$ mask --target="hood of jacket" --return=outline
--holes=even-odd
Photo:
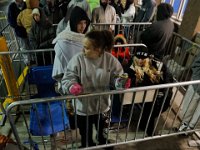
[[[76,32],[77,32],[77,25],[80,21],[85,20],[87,21],[87,25],[84,31],[84,33],[86,33],[90,24],[90,20],[89,17],[88,17],[86,12],[81,8],[77,6],[75,7],[74,7],[71,13],[70,20],[70,25],[71,31]]]
[[[85,36],[84,34],[79,33],[71,31],[67,26],[67,28],[57,35],[57,37],[53,40],[52,44],[54,44],[59,40],[69,40],[79,42],[81,43],[83,40]]]
[[[115,36],[114,39],[114,43],[117,44],[115,43],[120,42],[122,44],[127,44],[127,41],[123,34],[119,34]]]
[[[40,21],[38,22],[35,21],[33,17],[33,21],[34,20],[36,24],[38,24],[44,28],[48,28],[52,26],[52,23],[45,14],[43,10],[40,8],[38,8],[40,16]],[[31,23],[34,24],[34,22]]]
[[[159,21],[160,20],[164,20],[170,18],[173,14],[173,8],[170,4],[166,3],[160,3],[162,4],[158,5],[157,10],[157,20]]]

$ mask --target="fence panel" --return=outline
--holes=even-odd
[[[189,81],[191,82],[174,83],[161,85],[157,85],[145,87],[134,88],[126,90],[115,91],[111,91],[100,93],[93,93],[84,95],[76,96],[31,99],[22,101],[15,102],[8,106],[7,111],[7,115],[9,119],[14,136],[20,148],[26,147],[30,149],[35,148],[49,149],[53,146],[58,148],[71,149],[79,148],[80,144],[80,137],[77,126],[79,122],[77,121],[78,116],[76,110],[77,99],[87,100],[87,98],[98,97],[96,104],[101,103],[101,98],[106,95],[111,97],[111,103],[110,108],[114,108],[107,112],[107,125],[104,126],[104,135],[106,138],[106,142],[100,146],[97,142],[92,147],[88,144],[87,149],[94,149],[113,146],[135,142],[144,141],[182,134],[192,133],[199,130],[199,126],[197,125],[192,129],[180,131],[176,130],[181,126],[181,121],[179,118],[183,99],[185,95],[182,93],[182,98],[179,96],[180,92],[179,90],[181,86],[186,86],[200,83],[200,81]],[[44,117],[50,119],[50,129],[54,131],[57,126],[53,126],[55,120],[53,118],[54,115],[51,106],[54,103],[60,102],[63,108],[65,107],[70,100],[74,103],[74,112],[75,126],[73,130],[69,128],[58,132],[56,135],[48,134],[43,134],[35,136],[33,133],[32,121],[33,115],[32,111],[36,110],[35,116],[34,125],[38,124],[37,129],[43,131],[44,129],[44,123],[41,117],[41,111],[45,111]],[[169,91],[170,87],[174,90],[168,109],[164,110],[165,101],[168,93],[167,91],[158,108],[158,103],[156,100],[159,96],[159,90],[162,89]],[[113,121],[112,111],[115,110],[114,105],[117,101],[113,96],[117,94],[121,95],[122,99],[122,102],[119,110],[118,121]],[[14,124],[15,116],[10,115],[15,111],[17,107],[20,107],[20,118],[18,122]],[[127,93],[132,93],[131,102],[124,102],[127,100],[123,98]],[[41,110],[39,106],[43,104],[47,104],[46,110]],[[86,133],[88,133],[90,120],[88,119],[86,126]],[[101,114],[99,113],[97,116],[99,124]],[[140,94],[140,101],[138,101],[137,94]],[[65,114],[64,109],[61,109],[61,114]],[[63,115],[60,115],[64,123],[65,120]],[[182,101],[178,106],[176,101]],[[94,136],[95,141],[99,141],[94,134]],[[172,111],[175,106],[177,111]],[[153,96],[154,97],[149,96],[149,91]],[[155,121],[153,126],[151,121]],[[150,130],[152,134],[148,134]],[[99,128],[97,126],[97,133]],[[91,116],[85,116],[89,118]]]
[[[180,89],[187,89],[188,85],[195,84],[199,84],[200,81],[182,82],[170,84],[149,86],[117,91],[110,91],[103,93],[93,93],[79,96],[55,97],[57,95],[48,95],[52,98],[47,98],[48,96],[37,98],[40,93],[39,88],[35,82],[32,82],[31,69],[38,66],[39,62],[44,66],[53,64],[53,49],[48,49],[46,50],[36,50],[13,52],[2,52],[0,55],[16,56],[11,60],[14,62],[19,62],[23,63],[24,59],[23,54],[29,56],[29,58],[33,58],[33,62],[29,65],[25,64],[22,69],[20,77],[16,75],[19,94],[17,97],[19,101],[14,102],[7,107],[7,114],[15,139],[22,150],[24,146],[30,149],[35,148],[49,149],[51,147],[59,147],[61,144],[65,149],[72,148],[79,148],[80,144],[80,138],[78,128],[77,115],[76,111],[74,113],[73,119],[75,120],[73,130],[66,125],[66,105],[69,105],[69,101],[73,101],[75,110],[76,106],[77,98],[83,99],[94,96],[97,97],[97,104],[101,102],[101,96],[108,95],[111,99],[111,103],[110,108],[115,108],[116,104],[118,104],[118,114],[113,116],[113,109],[103,115],[105,119],[104,134],[107,138],[106,143],[102,145],[98,145],[98,141],[95,146],[86,148],[89,149],[93,149],[103,147],[115,146],[128,143],[148,140],[186,133],[187,132],[199,131],[199,127],[196,124],[193,130],[179,131],[175,129],[180,127],[184,116],[180,115],[182,110],[183,100],[185,93]],[[45,112],[49,125],[50,134],[36,135],[32,133],[31,119],[33,115],[33,110],[35,113],[35,124],[37,124],[38,131],[43,131],[42,121],[39,114],[41,111],[45,103]],[[55,117],[52,108],[52,104],[59,102],[59,114],[62,128],[55,130],[55,126],[53,124],[55,121]],[[166,52],[169,58],[175,59],[177,55],[170,49],[176,46],[177,41],[182,41],[179,43],[183,43],[184,39],[180,38],[175,40],[172,37],[171,46],[169,43],[170,48]],[[142,44],[128,44],[126,45],[115,45],[115,47],[128,47],[133,49],[130,52],[133,57],[137,46],[138,47],[146,47]],[[173,94],[171,98],[169,107],[165,111],[165,102],[170,88],[173,88]],[[158,104],[156,100],[161,96],[158,89],[163,89],[166,91],[161,102],[158,109]],[[7,97],[1,97],[1,99],[10,98],[17,98],[14,94]],[[115,95],[120,95],[120,105],[115,96]],[[102,114],[97,114],[99,121],[101,118]],[[37,76],[36,80],[41,81],[46,81],[38,79],[42,76]],[[13,117],[12,113],[19,115]],[[50,55],[46,57],[46,51]],[[51,88],[55,84],[51,82]],[[174,77],[176,77],[175,71],[174,73]],[[155,121],[152,126],[153,119]],[[170,59],[165,59],[169,62]],[[14,121],[18,118],[17,122]]]
[[[145,30],[147,27],[151,25],[150,21],[145,23],[117,23],[113,24],[105,23],[95,23],[91,24],[92,29],[103,30],[107,30],[111,27],[114,26],[115,30],[114,31],[114,35],[123,34],[124,34],[124,35],[127,40],[127,42],[128,44],[141,43],[140,36],[141,32]]]
[[[176,80],[181,81],[186,81],[190,80],[191,74],[191,67],[192,63],[200,51],[200,46],[197,44],[185,38],[178,34],[174,33],[173,34],[173,35],[169,42],[168,43],[164,56],[163,60],[171,71],[176,79]]]

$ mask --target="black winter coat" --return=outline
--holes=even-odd
[[[149,53],[154,55],[157,58],[161,60],[164,54],[166,45],[168,41],[172,35],[174,29],[174,25],[172,21],[169,19],[164,19],[166,20],[161,20],[154,23],[143,32],[142,31],[141,37],[142,43],[143,43],[148,47]]]
[[[23,38],[27,38],[27,36],[26,29],[24,27],[20,26],[17,25],[17,18],[20,12],[26,8],[26,4],[24,1],[24,6],[21,11],[17,6],[15,2],[13,2],[9,5],[8,10],[8,21],[10,26],[14,28],[15,32],[15,34],[19,37]]]
[[[56,29],[48,19],[42,10],[40,8],[40,14],[41,18],[40,22],[35,22],[34,18],[33,20],[32,27],[30,32],[29,35],[29,39],[32,49],[43,49],[52,48],[55,46],[52,43],[53,40],[56,36]]]
[[[144,105],[143,111],[139,126],[141,130],[145,130],[147,125],[148,119],[149,121],[149,123],[147,129],[147,133],[150,137],[153,133],[155,125],[154,127],[154,125],[156,117],[161,113],[167,110],[170,105],[170,101],[173,93],[171,88],[168,89],[159,89],[158,94],[156,98],[155,103],[153,102],[146,102]],[[163,77],[158,84],[171,83],[173,82],[173,77],[171,73],[170,73],[165,65],[164,64],[161,70],[162,72],[163,70]],[[143,82],[137,84],[137,88],[139,86],[146,86],[155,85],[155,84],[151,82],[151,81],[147,75],[144,75]],[[132,81],[132,87],[136,87],[135,83],[136,79],[135,75],[135,71],[129,68],[130,69],[126,69],[126,71],[131,79]],[[153,106],[153,110],[151,114],[151,112]],[[142,102],[140,105],[143,106]],[[166,99],[165,97],[166,94]]]

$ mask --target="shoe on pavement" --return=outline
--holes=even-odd
[[[187,123],[182,123],[180,127],[178,128],[178,132],[186,131],[188,127],[189,127]]]

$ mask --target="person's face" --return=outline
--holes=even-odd
[[[23,0],[15,0],[16,4],[20,5],[21,4],[23,3]]]
[[[21,11],[24,5],[23,0],[15,0],[15,2],[17,6]]]
[[[36,22],[39,22],[40,20],[40,15],[36,14],[34,14],[33,17]]]
[[[77,32],[80,33],[84,33],[85,30],[87,25],[87,21],[85,20],[81,20],[77,25]]]
[[[105,5],[108,4],[109,0],[101,0],[101,3]]]
[[[149,64],[149,58],[142,58],[134,57],[135,66],[136,65],[142,67],[148,66],[146,65]]]
[[[84,55],[88,58],[95,59],[99,57],[100,55],[100,49],[99,48],[95,48],[93,45],[92,41],[87,38],[86,37],[83,41],[83,48],[84,46],[83,51]]]
[[[116,42],[116,45],[121,45],[123,43],[119,42]]]

